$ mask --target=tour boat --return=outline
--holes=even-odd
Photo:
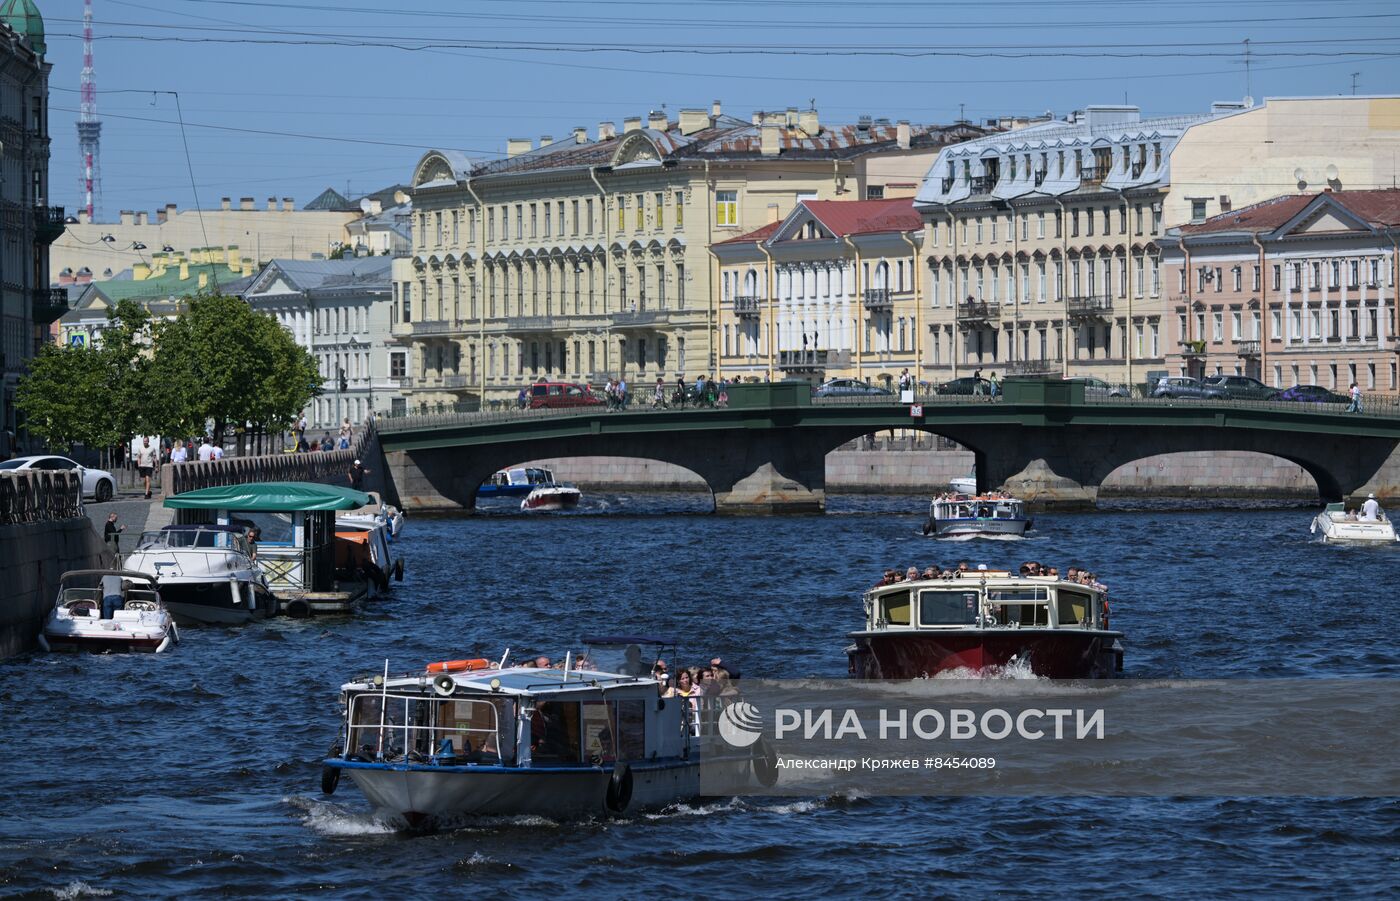
[[[555,484],[555,479],[551,470],[537,467],[516,467],[498,471],[478,487],[477,495],[478,499],[497,497],[517,496],[522,497],[527,495],[538,486]]]
[[[581,497],[580,489],[563,483],[537,486],[521,502],[521,511],[542,511],[572,509],[577,506]]]
[[[124,570],[74,570],[62,574],[55,607],[49,616],[38,640],[40,647],[47,651],[89,652],[95,653],[162,652],[179,641],[178,627],[162,604],[156,581],[150,574]]]
[[[847,648],[850,675],[864,679],[911,679],[947,673],[986,675],[1018,669],[1047,678],[1106,678],[1122,670],[1122,633],[1110,629],[1106,592],[1101,588],[1051,577],[1020,577],[1007,572],[978,569],[957,578],[932,578],[877,586],[864,595],[866,627],[849,635],[854,643]]]
[[[938,497],[931,501],[928,518],[923,528],[923,534],[941,538],[948,537],[987,535],[1001,535],[1022,536],[1032,526],[1032,522],[1025,514],[1023,501],[1009,496],[998,494],[981,495],[957,493]]]
[[[336,517],[337,523],[366,524],[376,524],[386,526],[388,538],[392,540],[397,538],[404,524],[404,515],[399,509],[383,501],[378,492],[367,490],[366,494],[371,498],[371,503],[359,508],[338,512]]]
[[[1375,520],[1366,520],[1355,512],[1347,513],[1343,503],[1330,503],[1314,520],[1310,529],[1313,534],[1321,533],[1325,543],[1363,544],[1390,544],[1398,540],[1394,525],[1381,511]]]
[[[702,736],[714,733],[717,717],[705,717],[688,698],[661,698],[641,648],[659,640],[629,637],[583,639],[591,647],[587,657],[566,656],[563,669],[526,667],[509,664],[509,650],[495,663],[483,658],[430,663],[418,672],[396,677],[364,675],[341,686],[341,738],[323,764],[322,792],[334,793],[342,773],[348,774],[382,820],[416,829],[434,828],[479,815],[535,815],[551,817],[621,816],[699,797],[701,758],[730,776],[770,786],[777,780],[777,759],[766,743],[710,754],[718,742],[707,742],[702,756]],[[629,663],[603,669],[594,654],[623,649]]]
[[[163,604],[178,623],[240,624],[274,615],[277,610],[277,600],[268,587],[241,526],[203,524],[199,525],[174,525],[143,533],[134,551],[124,559],[125,568],[157,578]]]

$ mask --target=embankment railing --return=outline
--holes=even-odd
[[[9,524],[60,521],[83,517],[84,512],[81,474],[75,471],[30,470],[0,472],[0,524]]]

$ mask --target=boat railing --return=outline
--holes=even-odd
[[[272,546],[263,543],[259,548],[256,562],[264,575],[270,588],[274,590],[305,590],[311,587],[309,583],[310,571],[307,565],[307,552],[305,548],[290,546]]]
[[[421,762],[440,762],[446,757],[465,757],[475,753],[500,760],[501,738],[496,706],[490,701],[482,699],[426,696],[421,694],[365,693],[353,698],[347,723],[347,755],[359,755],[378,761],[411,759]],[[415,722],[413,704],[448,704],[470,704],[471,717],[448,726]],[[478,707],[489,712],[489,726],[463,725],[475,719]],[[452,739],[450,755],[439,754],[444,739]],[[362,738],[372,738],[373,745],[359,743]],[[402,705],[387,703],[402,700]]]

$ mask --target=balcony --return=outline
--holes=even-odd
[[[1109,173],[1109,168],[1100,166],[1093,166],[1091,167],[1083,167],[1080,171],[1080,178],[1082,185],[1089,186],[1099,185],[1105,180]]]
[[[941,181],[941,193],[945,195],[951,191],[956,181],[955,177],[944,177]]]
[[[457,323],[447,320],[439,321],[421,321],[410,323],[409,327],[410,333],[416,336],[444,335],[461,331],[461,327]]]
[[[1207,342],[1203,340],[1197,340],[1193,341],[1181,341],[1181,357],[1189,359],[1202,359],[1206,357],[1206,352]]]
[[[1260,356],[1260,341],[1256,340],[1236,341],[1236,355],[1242,358],[1256,357]]]
[[[65,208],[60,206],[35,206],[34,213],[36,239],[43,244],[50,244],[63,234],[66,227],[65,222]]]
[[[828,350],[788,350],[779,352],[778,366],[788,372],[808,372],[825,370],[828,363]]]
[[[458,374],[444,375],[442,382],[443,387],[451,389],[463,389],[471,387],[468,376]]]
[[[1101,319],[1110,317],[1113,311],[1112,297],[1102,296],[1072,296],[1066,300],[1066,312],[1071,320],[1081,320]]]
[[[959,320],[965,323],[982,323],[999,318],[1000,306],[998,302],[984,302],[968,301],[958,305],[957,311]]]
[[[668,311],[656,310],[634,310],[613,314],[612,318],[614,327],[624,329],[652,328],[667,323]]]
[[[1046,178],[1047,174],[1046,170],[1041,169],[1034,172],[1034,187],[1041,187]]]
[[[864,289],[863,296],[863,305],[867,310],[876,311],[889,310],[893,308],[894,301],[891,290],[887,288]]]
[[[69,301],[69,293],[67,288],[37,288],[33,290],[32,301],[32,313],[35,324],[42,325],[50,325],[70,310]]]
[[[741,319],[757,319],[761,317],[762,299],[752,295],[734,296],[732,301],[734,314]]]
[[[522,332],[551,333],[561,330],[561,325],[558,319],[548,316],[518,316],[505,318],[505,329],[509,332]]]
[[[981,194],[990,193],[997,181],[997,176],[993,175],[982,175],[970,178],[970,189],[972,194]]]

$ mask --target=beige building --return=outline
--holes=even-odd
[[[918,262],[924,224],[910,197],[899,199],[828,201],[802,200],[784,220],[712,246],[720,268],[720,375],[735,378],[804,378],[815,383],[842,377],[893,382],[903,370],[916,371],[915,336],[919,333]]]
[[[414,240],[412,256],[395,261],[395,337],[401,348],[390,352],[391,372],[401,376],[406,405],[416,408],[514,398],[521,386],[540,377],[595,383],[620,375],[634,383],[724,372],[716,347],[720,321],[717,264],[710,245],[783,218],[800,200],[861,198],[908,192],[941,145],[983,133],[973,126],[923,127],[864,119],[852,126],[822,124],[815,110],[757,113],[748,121],[723,115],[717,102],[708,110],[682,110],[676,119],[659,112],[624,121],[621,131],[604,122],[592,136],[579,127],[565,140],[511,141],[507,158],[478,164],[452,152],[432,151],[421,160],[412,183]],[[898,161],[883,171],[870,162],[882,158]]]
[[[1313,384],[1343,395],[1354,382],[1365,392],[1395,393],[1400,387],[1400,344],[1396,339],[1396,275],[1400,262],[1400,189],[1388,189],[1284,195],[1171,230],[1163,240],[1166,278],[1173,293],[1170,328],[1172,340],[1171,372],[1183,375],[1248,375],[1280,389]]]

